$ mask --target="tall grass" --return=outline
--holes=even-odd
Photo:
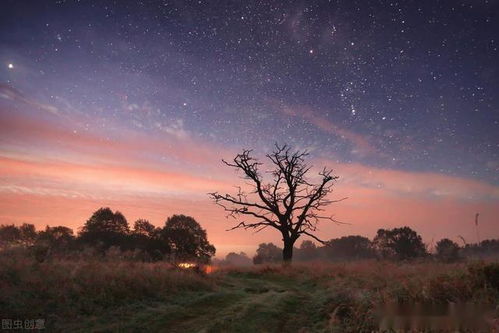
[[[206,291],[215,287],[212,280],[189,271],[179,271],[164,263],[145,263],[120,261],[78,260],[74,261],[56,260],[40,263],[29,256],[8,254],[0,256],[0,313],[3,318],[45,318],[48,322],[73,320],[79,316],[92,315],[134,302],[146,301],[164,301],[173,295],[184,291],[197,290]]]
[[[495,311],[488,320],[499,329],[499,264],[481,262],[444,264],[436,262],[415,262],[403,263],[376,261],[361,261],[350,263],[335,264],[325,263],[299,264],[289,267],[276,265],[253,268],[224,268],[216,273],[221,274],[244,275],[259,279],[284,280],[290,281],[288,285],[311,295],[310,301],[302,304],[305,312],[307,307],[313,309],[309,315],[314,315],[315,322],[307,324],[310,331],[344,332],[367,332],[376,331],[379,327],[379,309],[388,304],[422,304],[427,307],[431,304],[445,306],[452,304],[476,304]]]
[[[482,262],[446,264],[431,262],[400,263],[371,261],[347,263],[319,263],[246,267],[219,267],[210,274],[201,274],[193,271],[175,269],[165,263],[146,263],[88,257],[53,260],[41,263],[22,253],[0,254],[0,313],[2,318],[24,319],[45,318],[48,327],[55,331],[79,330],[114,331],[125,330],[159,330],[175,332],[204,330],[208,332],[258,332],[263,324],[268,332],[368,332],[378,329],[379,319],[376,312],[382,304],[403,303],[442,304],[468,302],[487,305],[491,309],[499,306],[499,264]],[[113,323],[114,317],[109,314],[117,311],[124,313],[119,324]],[[100,326],[99,322],[106,322],[106,326]],[[145,322],[141,318],[149,318]]]

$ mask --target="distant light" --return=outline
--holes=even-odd
[[[192,263],[180,263],[179,262],[178,267],[185,269],[193,268],[196,267],[196,264]]]
[[[184,101],[183,106],[187,106],[187,103],[185,102]]]
[[[310,54],[313,54],[314,52],[313,48],[312,50],[311,48],[309,51]]]
[[[9,63],[8,66],[9,69],[13,69],[14,67],[15,66],[11,63]]]

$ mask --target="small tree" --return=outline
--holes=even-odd
[[[10,225],[0,225],[0,248],[6,248],[14,246],[22,246],[26,247],[30,246],[34,244],[37,238],[37,234],[35,226],[32,224],[25,223],[20,226]]]
[[[373,241],[374,246],[382,257],[400,259],[400,260],[411,259],[423,256],[427,254],[425,245],[422,241],[422,237],[409,227],[403,227],[401,228],[396,228],[389,230],[379,229],[376,236]]]
[[[36,227],[32,224],[23,223],[19,228],[20,231],[21,241],[24,246],[30,246],[34,244],[36,240],[37,236]]]
[[[372,242],[368,238],[361,236],[355,235],[350,236],[346,236],[328,241],[328,246],[324,247],[325,255],[328,259],[335,260],[342,260],[361,259],[374,258],[374,252]]]
[[[46,258],[55,254],[67,254],[74,250],[75,240],[72,229],[62,226],[50,227],[46,226],[45,230],[38,232],[32,251],[37,261],[41,262],[45,260]]]
[[[4,249],[21,244],[21,232],[19,228],[17,226],[13,225],[0,225],[0,246],[3,250]]]
[[[127,245],[127,248],[136,252],[137,256],[142,257],[142,260],[147,260],[157,261],[162,259],[165,254],[169,253],[169,248],[165,241],[161,239],[161,235],[162,229],[156,227],[148,221],[144,219],[140,219],[134,222],[134,227],[129,236],[129,241]]]
[[[234,158],[232,162],[223,161],[224,164],[242,172],[245,179],[249,181],[252,190],[246,191],[240,189],[235,195],[212,192],[209,196],[231,216],[237,219],[245,217],[251,221],[242,220],[230,230],[239,228],[248,229],[254,229],[258,232],[269,227],[276,229],[282,235],[283,245],[282,259],[286,262],[291,262],[293,255],[293,248],[296,241],[303,234],[323,243],[315,234],[319,220],[326,220],[340,223],[331,216],[325,216],[320,213],[325,207],[335,201],[328,199],[334,182],[338,177],[333,175],[331,170],[324,168],[318,173],[319,181],[313,184],[307,177],[311,167],[304,162],[309,153],[299,151],[293,152],[286,146],[276,145],[274,151],[266,155],[273,168],[268,172],[271,178],[267,183],[260,169],[261,163],[251,155],[252,150],[245,150]]]
[[[252,262],[250,258],[243,252],[237,253],[233,252],[229,252],[231,253],[228,253],[223,261],[223,264],[238,266],[248,266],[252,265]]]
[[[300,260],[306,261],[313,260],[318,258],[318,249],[315,243],[310,240],[304,240],[301,244],[298,250],[297,257]]]
[[[80,240],[84,243],[95,245],[99,245],[106,249],[112,246],[121,246],[126,243],[127,238],[129,231],[128,223],[123,214],[118,211],[114,212],[109,208],[101,208],[94,212],[82,228],[79,234]]]
[[[459,254],[460,248],[458,244],[449,239],[445,238],[436,243],[436,252],[437,258],[443,261],[451,262],[455,261],[459,259]]]
[[[61,226],[52,227],[46,226],[45,230],[38,233],[37,243],[44,243],[52,249],[57,250],[67,249],[74,240],[75,238],[73,234],[73,230],[67,227]]]
[[[281,249],[272,243],[261,243],[257,249],[256,254],[253,258],[253,263],[256,264],[270,263],[274,263],[278,262],[282,260],[282,249]]]
[[[189,216],[181,215],[174,215],[168,218],[161,232],[161,237],[166,243],[171,252],[174,262],[187,261],[195,261],[205,263],[209,262],[211,257],[215,255],[216,250],[214,246],[208,242],[206,232],[195,219]]]

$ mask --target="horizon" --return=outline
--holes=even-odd
[[[322,167],[332,168],[339,179],[334,185],[332,199],[349,198],[329,206],[326,211],[348,225],[322,222],[316,235],[328,240],[348,235],[360,235],[372,239],[378,229],[408,226],[418,232],[427,244],[445,237],[457,241],[461,235],[470,243],[499,237],[499,121],[497,43],[497,0],[485,3],[464,2],[450,7],[440,3],[409,3],[401,8],[369,2],[369,6],[354,2],[294,4],[249,3],[239,8],[229,1],[221,4],[136,4],[41,2],[7,1],[0,19],[0,224],[32,223],[37,227],[64,225],[77,231],[97,208],[106,207],[122,212],[130,224],[141,217],[160,227],[169,215],[182,214],[194,217],[208,233],[208,239],[217,249],[216,257],[241,250],[251,256],[262,241],[279,245],[281,237],[275,230],[257,233],[241,230],[225,231],[235,225],[208,197],[209,192],[235,193],[234,186],[244,183],[238,174],[220,162],[232,158],[243,149],[252,149],[262,162],[275,143],[290,145],[294,149],[309,151],[314,173]],[[479,231],[475,225],[475,213],[480,213]]]

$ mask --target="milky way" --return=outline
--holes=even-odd
[[[352,163],[374,168],[434,174],[475,180],[494,186],[499,184],[499,120],[498,1],[303,1],[299,2],[229,1],[16,1],[3,1],[0,16],[0,73],[3,121],[11,120],[9,112],[58,129],[66,129],[75,136],[96,135],[109,142],[122,141],[130,133],[160,141],[172,138],[212,144],[236,151],[244,147],[266,152],[277,142],[311,150],[315,157],[346,164]],[[38,140],[20,139],[12,132],[1,137],[0,146],[4,156],[30,155],[31,146],[47,154],[68,156],[69,152]],[[179,159],[141,149],[138,159],[183,167]],[[82,158],[75,153],[74,161]]]

